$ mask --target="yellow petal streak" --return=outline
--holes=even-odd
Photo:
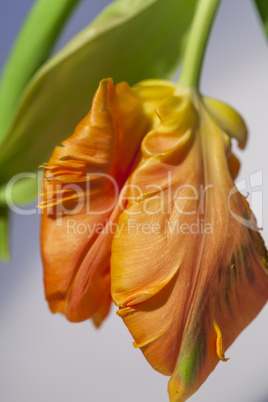
[[[219,359],[225,362],[229,360],[229,358],[225,358],[225,354],[223,348],[222,334],[219,327],[215,321],[214,323],[214,328],[216,332],[217,335],[216,346],[217,355]]]

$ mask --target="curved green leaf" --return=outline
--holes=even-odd
[[[90,107],[92,97],[100,80],[106,77],[113,77],[116,82],[125,80],[132,84],[140,80],[148,78],[163,78],[170,77],[181,59],[185,37],[195,8],[196,0],[118,0],[106,9],[89,27],[84,30],[50,61],[39,70],[24,92],[22,100],[13,125],[0,150],[0,182],[4,183],[11,177],[23,171],[35,171],[38,165],[47,160],[56,144],[71,134],[75,126],[87,112]]]
[[[267,37],[268,39],[268,0],[254,0],[260,15],[263,25],[264,30]]]
[[[5,261],[9,261],[9,209],[17,212],[20,207],[33,201],[41,191],[42,177],[42,172],[38,171],[37,173],[27,174],[26,177],[22,174],[14,177],[7,183],[0,188],[0,260]]]
[[[33,201],[41,193],[41,189],[43,172],[40,169],[37,173],[33,173],[19,174],[10,179],[11,180],[0,187],[0,208],[7,204],[10,208],[11,204],[19,207],[29,203]]]
[[[56,40],[65,22],[74,8],[81,0],[38,0],[31,11],[18,35],[3,72],[0,89],[0,141],[4,138],[11,123],[21,95],[23,90],[30,79],[37,70],[45,61],[49,55]]]
[[[0,259],[3,261],[8,261],[9,259],[9,235],[8,214],[8,208],[5,206],[0,206]]]

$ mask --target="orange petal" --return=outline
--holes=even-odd
[[[125,82],[114,87],[110,78],[101,82],[94,98],[90,112],[77,126],[72,136],[63,142],[63,146],[56,147],[52,156],[45,169],[42,200],[39,207],[43,209],[41,235],[42,254],[44,266],[44,277],[46,297],[52,312],[63,312],[70,321],[81,321],[93,316],[97,326],[108,312],[110,301],[110,282],[109,263],[113,233],[120,211],[118,204],[118,195],[133,165],[140,143],[150,124],[150,118],[145,114],[142,100],[135,96]],[[130,135],[134,130],[136,135]]]
[[[185,101],[168,98],[158,109],[160,124],[144,138],[142,146],[143,158],[129,180],[129,198],[128,207],[120,216],[117,232],[113,240],[111,264],[112,296],[119,309],[118,314],[123,318],[135,341],[134,346],[140,347],[146,358],[154,368],[164,374],[172,375],[169,385],[170,400],[174,402],[187,400],[202,384],[218,362],[225,359],[225,351],[239,334],[259,312],[266,302],[268,293],[267,252],[253,216],[244,197],[236,190],[229,171],[227,159],[230,152],[230,141],[209,113],[197,95],[184,93]]]

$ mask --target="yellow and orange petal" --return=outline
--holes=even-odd
[[[119,309],[118,313],[123,319],[135,341],[133,345],[141,349],[149,363],[158,371],[172,377],[168,385],[171,402],[185,401],[199,388],[220,360],[226,361],[225,351],[239,334],[258,313],[267,301],[268,289],[267,251],[258,230],[257,224],[246,200],[235,188],[233,181],[240,165],[231,152],[230,136],[236,138],[243,148],[246,140],[246,128],[240,117],[227,106],[207,101],[191,91],[181,90],[159,101],[154,118],[155,122],[154,128],[144,137],[138,164],[128,181],[128,204],[126,210],[120,215],[117,232],[112,245],[111,270],[112,297]]]
[[[117,221],[121,210],[118,204],[118,195],[131,170],[142,139],[152,124],[151,116],[147,113],[144,101],[131,90],[125,82],[114,86],[110,78],[101,82],[94,98],[91,110],[77,126],[72,136],[63,142],[61,146],[56,147],[49,161],[45,167],[42,200],[39,206],[42,210],[41,241],[42,255],[44,266],[44,278],[46,297],[52,312],[63,312],[70,321],[81,321],[91,317],[98,327],[108,313],[111,301],[110,292],[110,263],[111,243],[114,230],[113,226]]]

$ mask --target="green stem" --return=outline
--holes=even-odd
[[[211,28],[220,2],[222,0],[199,0],[192,24],[186,47],[183,64],[182,74],[179,80],[179,85],[181,86],[193,88],[198,90],[200,77],[204,55]]]

